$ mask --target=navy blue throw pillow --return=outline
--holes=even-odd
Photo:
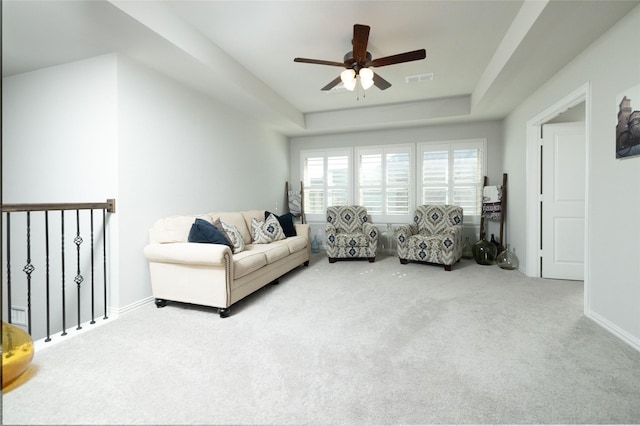
[[[226,245],[233,248],[231,244],[221,232],[212,224],[205,220],[198,218],[197,217],[191,228],[188,237],[188,242],[193,243],[206,243]]]
[[[297,235],[296,232],[293,221],[293,213],[287,213],[281,216],[274,215],[278,221],[282,228],[286,237],[292,237]],[[271,213],[269,211],[265,211],[265,221]]]

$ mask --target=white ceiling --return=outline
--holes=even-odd
[[[2,1],[2,77],[116,51],[250,114],[290,136],[458,121],[500,119],[639,3],[640,0],[579,1],[510,0],[407,1],[96,1]],[[361,94],[344,91],[323,92],[319,89],[337,77],[342,68],[292,62],[295,56],[340,62],[350,49],[354,23],[370,25],[371,31],[367,50],[376,58],[424,48],[428,54],[425,60],[382,67],[374,70],[393,85],[384,92],[374,87]],[[433,80],[407,84],[404,77],[433,72]]]

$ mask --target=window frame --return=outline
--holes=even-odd
[[[354,196],[356,203],[367,207],[361,196],[361,191],[367,188],[372,189],[379,188],[381,193],[381,212],[377,212],[372,209],[367,209],[373,223],[402,223],[407,222],[407,217],[411,217],[415,209],[416,192],[415,189],[415,143],[409,144],[391,144],[385,145],[356,147],[354,157]],[[396,187],[402,188],[406,187],[408,200],[407,205],[408,213],[394,214],[390,213],[387,196],[387,189],[392,186],[387,182],[388,160],[388,155],[396,153],[401,154],[408,154],[409,171],[406,185],[396,185]],[[363,185],[361,181],[362,173],[361,160],[363,155],[377,155],[381,155],[381,183],[379,187],[372,185]]]
[[[322,222],[326,221],[326,212],[329,189],[336,189],[344,188],[346,192],[347,204],[351,204],[353,199],[353,148],[336,148],[338,149],[316,150],[300,150],[300,175],[303,183],[304,197],[308,197],[311,190],[323,189],[323,205],[320,213],[310,213],[308,210],[308,200],[304,199],[304,214],[307,222]],[[347,156],[347,165],[346,184],[337,186],[329,184],[328,173],[329,159],[332,157],[343,157]],[[307,185],[306,173],[305,172],[307,160],[311,158],[321,158],[323,159],[323,180],[322,184],[316,185]]]
[[[473,185],[477,186],[478,190],[478,197],[477,214],[470,214],[466,210],[464,214],[464,223],[467,225],[479,225],[481,216],[482,204],[482,194],[487,167],[487,138],[476,138],[470,139],[424,142],[418,143],[417,147],[416,164],[416,194],[421,204],[426,204],[424,198],[424,190],[425,186],[423,182],[424,162],[424,151],[448,150],[448,180],[446,184],[448,189],[447,194],[447,204],[455,204],[452,199],[456,187],[465,186],[469,186],[469,183],[457,185],[454,178],[454,151],[473,148],[479,150],[479,157],[480,169],[478,179]]]

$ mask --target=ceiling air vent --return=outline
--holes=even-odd
[[[420,83],[425,81],[429,81],[433,80],[434,75],[431,71],[431,73],[427,73],[409,76],[405,76],[405,81],[407,84]]]

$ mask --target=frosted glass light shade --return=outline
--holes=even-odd
[[[364,68],[359,71],[359,73],[361,84],[364,90],[366,90],[372,86],[374,84],[373,79],[374,74],[373,71],[368,68]]]
[[[352,91],[355,89],[356,83],[355,71],[352,69],[347,69],[341,73],[340,76],[344,86],[347,90]]]

